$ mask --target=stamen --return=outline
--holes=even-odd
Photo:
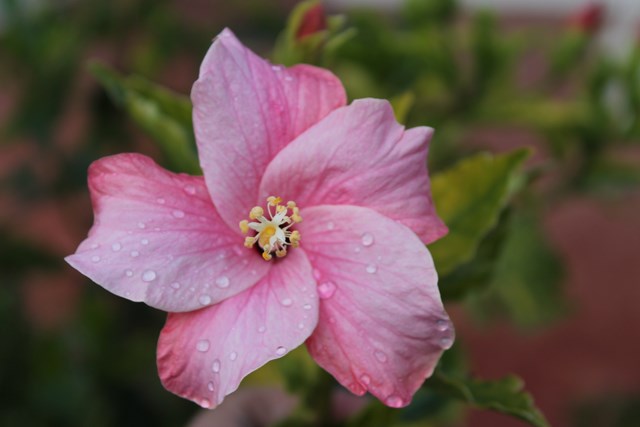
[[[291,226],[302,221],[302,217],[300,216],[299,209],[294,201],[288,201],[286,205],[281,204],[283,200],[279,197],[271,196],[267,198],[267,207],[266,212],[269,217],[265,216],[265,210],[259,206],[252,208],[249,213],[249,218],[255,222],[244,220],[239,223],[240,230],[246,235],[251,229],[257,233],[254,236],[246,237],[244,243],[244,247],[251,248],[257,243],[263,251],[262,256],[267,262],[273,258],[272,253],[281,258],[287,255],[287,246],[298,247],[300,243],[300,234],[298,230],[288,231]]]

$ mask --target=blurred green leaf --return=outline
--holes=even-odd
[[[125,78],[105,66],[98,63],[91,63],[90,69],[94,76],[101,82],[112,98],[115,103],[125,109],[136,123],[157,142],[164,154],[169,168],[177,172],[184,172],[194,174],[201,174],[195,148],[195,141],[191,120],[191,104],[187,97],[179,95],[136,76]]]
[[[544,234],[539,225],[539,219],[532,208],[514,210],[507,225],[504,244],[495,263],[492,281],[488,293],[480,296],[475,301],[475,311],[483,315],[492,304],[499,309],[491,312],[502,310],[520,326],[533,326],[555,319],[564,310],[564,300],[562,296],[561,279],[563,275],[561,263],[544,238]]]
[[[478,408],[497,411],[523,420],[536,427],[548,427],[549,425],[540,411],[536,408],[532,398],[529,394],[523,391],[523,381],[515,376],[508,376],[499,380],[481,380],[473,378],[446,374],[440,369],[436,369],[432,377],[424,384],[438,393],[463,401]]]
[[[456,267],[473,258],[482,239],[496,224],[501,211],[507,204],[509,197],[522,181],[522,177],[518,170],[529,155],[529,149],[519,149],[507,154],[494,156],[487,154],[479,154],[461,161],[451,168],[434,176],[432,180],[432,193],[438,213],[449,228],[449,234],[429,247],[439,272],[443,276],[453,271]]]
[[[415,101],[415,95],[411,92],[405,92],[394,97],[390,101],[393,108],[396,120],[401,124],[405,124],[408,116]]]

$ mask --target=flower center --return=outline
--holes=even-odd
[[[248,248],[253,247],[257,242],[262,251],[262,256],[264,260],[268,261],[272,259],[272,253],[275,253],[277,257],[284,257],[287,252],[287,246],[298,247],[300,240],[300,234],[298,230],[288,231],[293,224],[301,222],[302,218],[299,213],[299,209],[294,201],[290,201],[285,205],[281,204],[283,200],[279,197],[271,196],[267,198],[267,211],[268,217],[266,216],[263,208],[259,206],[252,208],[249,214],[249,218],[254,221],[243,220],[239,223],[239,227],[244,234],[249,233],[249,230],[254,230],[257,234],[245,238],[244,246]]]

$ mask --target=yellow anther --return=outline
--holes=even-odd
[[[262,254],[263,259],[266,261],[270,261],[272,258],[271,254],[267,251],[265,250]]]
[[[248,233],[249,229],[247,220],[243,220],[239,222],[239,227],[242,233],[244,234]]]
[[[287,208],[283,205],[278,205],[276,208],[276,213],[281,213],[285,211],[286,211]]]
[[[287,207],[290,209],[292,209],[296,207],[296,203],[293,201],[288,201],[287,203]]]
[[[291,220],[292,218],[293,222],[298,223],[302,221],[302,217],[299,214],[299,208],[295,207],[293,207],[292,210],[293,210],[293,214],[291,216]]]
[[[255,243],[255,238],[253,237],[246,237],[244,242],[244,246],[248,248],[252,248]]]
[[[299,244],[301,238],[300,234],[298,230],[294,230],[291,234],[289,238],[291,246],[295,248],[296,248],[300,245]]]
[[[281,258],[285,256],[287,253],[286,247],[276,251],[276,253],[277,257]]]
[[[264,215],[264,211],[262,207],[257,206],[252,208],[249,215],[250,219],[254,220],[259,218],[263,216]]]
[[[267,199],[269,205],[272,206],[276,206],[282,202],[282,200],[280,197],[270,196]]]

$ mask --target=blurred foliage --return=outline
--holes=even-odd
[[[327,16],[318,1],[302,1],[286,21],[286,10],[258,0],[240,0],[219,9],[243,11],[239,22],[216,22],[214,15],[199,29],[169,1],[73,1],[38,4],[16,0],[0,0],[4,26],[0,35],[0,81],[6,85],[11,108],[0,129],[0,149],[3,153],[25,145],[35,154],[0,174],[0,194],[14,205],[16,218],[50,204],[62,206],[68,234],[77,238],[90,227],[90,214],[67,207],[75,196],[86,195],[86,170],[91,161],[112,153],[145,150],[173,171],[198,173],[188,97],[150,81],[181,85],[161,72],[189,60],[197,64],[217,30],[229,25],[264,49],[258,39],[276,40],[276,32],[283,27],[270,57],[279,64],[306,62],[330,68],[344,83],[350,98],[379,97],[391,99],[397,119],[408,126],[428,125],[438,129],[429,153],[433,195],[440,214],[451,230],[448,236],[430,246],[440,275],[441,294],[446,301],[461,301],[482,320],[502,315],[517,325],[533,327],[548,323],[563,312],[562,263],[545,240],[540,218],[559,199],[575,193],[622,194],[640,183],[640,169],[624,156],[624,149],[640,141],[640,46],[625,59],[615,60],[599,55],[593,45],[594,29],[570,28],[556,36],[527,28],[506,34],[495,14],[484,11],[470,15],[462,14],[455,0],[407,0],[395,15],[367,9],[353,10],[339,16]],[[71,426],[184,425],[196,408],[164,391],[157,377],[154,360],[155,340],[163,320],[162,314],[108,295],[95,285],[79,288],[80,302],[63,328],[40,331],[28,315],[26,285],[35,270],[54,277],[65,272],[61,253],[37,240],[20,222],[0,215],[0,385],[0,426]],[[466,405],[504,412],[539,426],[547,425],[518,380],[513,376],[493,381],[474,379],[468,371],[458,345],[446,353],[435,373],[407,408],[392,410],[374,400],[344,426],[427,426],[455,424]],[[327,424],[334,380],[312,363],[303,348],[249,376],[246,384],[264,384],[282,380],[302,398],[300,407],[283,425]],[[537,137],[542,158],[524,164],[531,151],[507,140],[500,155],[485,153],[475,138],[477,131],[515,127]],[[638,418],[632,402],[624,407],[606,401],[579,409],[576,426],[590,426],[596,419],[617,426]],[[544,52],[543,74],[523,84],[518,67],[534,52]],[[75,120],[86,125],[69,137],[62,130]],[[110,66],[93,61],[90,70],[95,79],[88,82],[86,62],[97,55]]]

